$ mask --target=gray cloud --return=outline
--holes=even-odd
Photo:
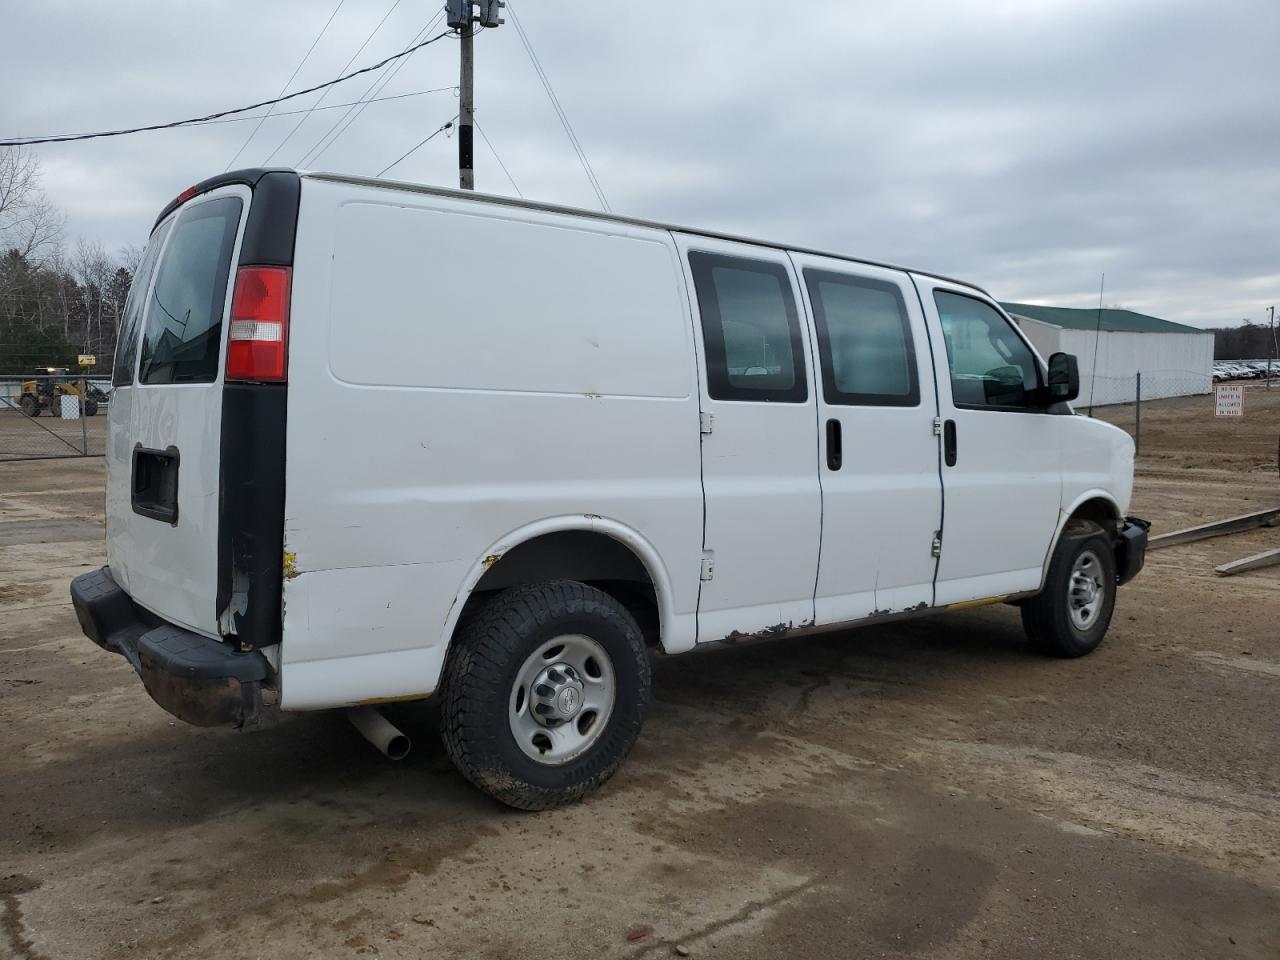
[[[785,5],[759,0],[689,6],[665,0],[581,5],[515,0],[518,11],[616,211],[802,243],[970,278],[1002,298],[1084,306],[1096,302],[1098,276],[1107,272],[1107,302],[1199,324],[1262,318],[1263,306],[1280,296],[1280,67],[1280,5],[1273,0],[1225,0],[1212,6],[1186,0],[971,0]],[[175,119],[270,96],[278,90],[334,7],[326,2],[91,4],[6,5],[0,134],[57,133]],[[41,149],[47,189],[69,215],[69,230],[115,245],[142,240],[163,203],[186,185],[223,169],[254,124],[237,123]],[[478,118],[526,196],[590,207],[595,201],[510,24],[477,38]],[[454,114],[457,100],[450,91],[371,105],[316,166],[346,172],[373,174]],[[294,84],[308,85],[335,75],[391,5],[392,0],[348,0]],[[456,83],[456,41],[444,40],[416,54],[383,92],[393,94]],[[410,0],[400,3],[355,62],[361,67],[403,47],[435,11]],[[394,170],[403,179],[455,184],[455,143],[441,136]],[[340,110],[313,113],[273,162],[292,165],[343,114]],[[298,119],[268,119],[238,164],[260,164]],[[480,141],[476,160],[480,189],[511,194],[511,186]],[[325,103],[355,100],[369,85],[363,78],[335,88]]]

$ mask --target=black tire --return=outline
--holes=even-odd
[[[1022,622],[1028,639],[1045,653],[1064,658],[1080,657],[1090,653],[1100,645],[1106,633],[1113,613],[1117,587],[1113,540],[1102,527],[1090,521],[1074,520],[1068,522],[1053,553],[1043,591],[1021,605]],[[1078,561],[1084,562],[1086,571],[1093,566],[1085,554],[1091,554],[1099,587],[1099,602],[1094,612],[1082,626],[1072,614],[1072,577]]]
[[[636,740],[648,711],[650,686],[649,658],[641,632],[632,615],[612,596],[580,582],[564,580],[517,586],[492,599],[455,639],[446,662],[441,688],[441,731],[445,747],[457,769],[475,786],[504,804],[523,810],[540,810],[575,802],[603,784],[619,767]],[[605,649],[611,663],[616,689],[612,710],[603,728],[585,752],[559,765],[549,765],[533,759],[517,744],[509,715],[516,681],[527,660],[545,642],[570,633],[589,637]]]
[[[84,411],[86,416],[91,417],[95,416],[98,411],[98,403],[93,400],[87,400],[84,405]]]
[[[30,395],[23,394],[20,399],[19,406],[23,414],[28,417],[37,417],[41,408],[38,400]]]

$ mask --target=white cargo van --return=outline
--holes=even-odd
[[[1071,658],[1094,650],[1107,630],[1117,590],[1142,567],[1147,524],[1128,518],[1134,445],[1120,429],[1073,414],[1075,359],[1055,354],[1045,365],[998,304],[974,285],[853,258],[619,217],[402,183],[284,170],[250,170],[220,175],[184,192],[159,216],[129,298],[115,364],[108,442],[108,565],[71,585],[83,631],[98,645],[127,657],[158,704],[196,725],[255,726],[273,711],[358,707],[357,724],[392,753],[405,745],[367,705],[438,696],[445,744],[463,775],[506,804],[536,809],[579,798],[616,770],[647,714],[650,651],[673,654],[736,638],[778,637],[1000,601],[1019,605],[1029,638],[1050,653]]]

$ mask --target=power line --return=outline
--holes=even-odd
[[[278,95],[283,95],[300,71],[346,1],[340,0],[332,12],[319,33],[313,41],[301,60],[281,88]],[[229,170],[231,166],[258,133],[266,119],[272,112],[270,107],[225,167],[223,171]]]
[[[457,85],[452,85],[375,98],[371,100],[357,100],[315,108],[315,112],[325,111],[402,99],[436,93],[455,90]],[[208,121],[191,125],[218,124],[226,124],[254,120],[255,116],[247,117],[232,117]],[[311,112],[309,108],[290,111],[283,111],[271,114],[271,118],[281,118]]]
[[[0,146],[17,146],[76,141],[110,137],[203,124],[230,115],[244,113],[309,94],[381,68],[391,62],[409,55],[417,50],[443,38],[448,33],[441,33],[412,47],[388,57],[376,63],[331,80],[291,94],[240,107],[220,111],[196,118],[137,127],[89,133],[36,137],[0,139]]]
[[[364,110],[366,106],[359,106],[353,114],[350,109],[335,122],[298,161],[299,168],[319,160],[320,156],[351,126]],[[374,79],[356,102],[373,102],[387,85],[410,60],[406,59],[400,61],[389,71],[385,71],[382,77]],[[443,17],[443,9],[415,35],[408,46],[415,44]]]
[[[357,99],[354,106],[337,119],[322,135],[299,159],[296,166],[303,167],[316,160],[340,137],[364,108],[361,104],[376,98],[390,81],[407,63],[407,59],[399,61],[390,71],[384,70],[381,76],[375,77],[365,90]],[[415,35],[407,46],[411,46],[430,30],[437,18],[433,19]],[[351,116],[354,108],[355,114]]]
[[[421,141],[396,160],[378,172],[377,177],[380,177],[393,167],[397,165],[439,134],[440,133],[452,127],[458,117],[456,114],[455,117],[438,128],[426,138]]]
[[[475,124],[477,130],[486,144],[489,148],[495,159],[520,198],[524,198],[523,194],[490,140],[477,120]]]
[[[520,39],[559,119],[593,189],[603,209],[607,212],[611,212],[611,207],[578,139],[560,102],[510,2],[505,6]]]
[[[356,51],[349,59],[342,69],[344,72],[373,38],[394,10],[398,7],[402,0],[394,0],[391,6],[386,12]],[[303,116],[294,127],[267,157],[263,162],[263,166],[267,165],[276,154],[296,133],[306,120],[308,116]],[[328,94],[326,90],[315,102],[312,107],[318,106]]]

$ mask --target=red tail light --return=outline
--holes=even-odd
[[[243,266],[238,269],[232,303],[226,363],[226,379],[238,381],[285,381],[287,377],[287,348],[290,290],[290,269],[286,267]]]

